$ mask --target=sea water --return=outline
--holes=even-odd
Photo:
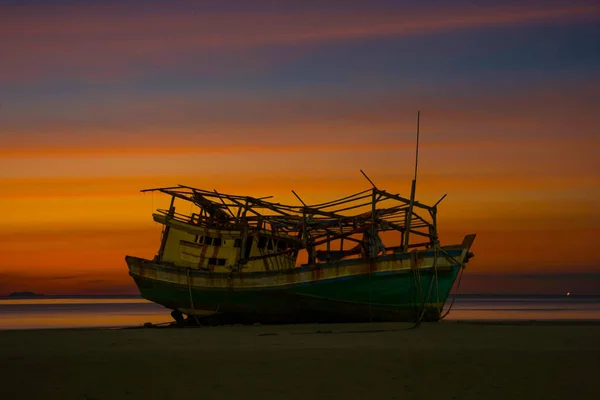
[[[34,298],[26,299],[0,298],[0,330],[19,329],[76,328],[103,327],[129,327],[140,326],[147,322],[155,324],[172,321],[170,310],[141,298],[131,297],[53,298]],[[529,320],[542,321],[560,321],[571,320],[600,321],[600,296],[501,296],[479,295],[462,295],[447,299],[446,310],[452,306],[445,320],[486,321],[525,321]]]
[[[522,321],[528,320],[537,321],[565,321],[582,320],[589,321],[593,320],[600,321],[600,296],[569,296],[565,295],[555,296],[524,295],[520,296],[495,295],[461,295],[456,297],[453,305],[454,298],[450,297],[446,304],[446,309],[451,308],[446,320],[490,320],[507,321],[513,320]]]
[[[84,327],[113,327],[140,326],[147,322],[156,323],[171,322],[170,310],[139,297],[124,297],[118,298],[112,297],[74,298],[41,298],[19,299],[0,299],[0,330],[15,329],[79,328]]]

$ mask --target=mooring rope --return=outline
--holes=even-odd
[[[372,280],[371,282],[372,267],[373,263],[371,259],[369,261],[369,322],[372,322]]]
[[[431,299],[431,293],[433,286],[434,278],[436,283],[437,299],[437,304],[439,304],[439,282],[437,278],[437,257],[438,259],[437,247],[435,247],[433,264],[432,266],[434,270],[434,276],[431,280],[429,286],[426,296],[422,298],[421,311],[420,315],[416,323],[415,327],[418,327],[422,321],[427,308],[427,299]],[[441,311],[438,307],[438,312],[442,312]]]
[[[440,302],[439,299],[439,279],[437,271],[437,261],[439,256],[438,252],[438,248],[439,246],[436,242],[434,245],[434,259],[432,267],[433,267],[434,275],[433,279],[435,279],[436,285],[436,304],[437,314],[438,318],[440,316],[442,311],[439,307]]]
[[[417,252],[418,251],[414,250],[409,253],[410,255],[409,260],[410,258],[411,269],[413,273],[413,285],[416,290],[418,287],[419,295],[419,303],[423,304],[425,300],[423,296],[423,290],[421,281],[420,272],[418,269],[417,260]],[[418,322],[419,318],[419,311],[417,308],[415,318],[415,322]]]
[[[436,303],[438,310],[438,315],[440,315],[442,311],[442,308],[440,307],[439,292],[439,280],[437,268],[438,250],[439,245],[437,243],[435,244],[434,245],[434,263],[433,265],[436,283]]]
[[[194,306],[191,288],[190,272],[190,268],[188,267],[186,270],[186,275],[187,279],[189,296],[190,304],[190,308],[192,309],[196,308]]]
[[[440,320],[444,319],[450,312],[456,299],[456,294],[457,296],[458,292],[463,274],[464,268],[464,266],[460,266],[461,269],[457,285],[455,293],[451,303],[448,309],[445,314],[443,314],[440,318]]]
[[[374,240],[373,238],[369,238],[369,248],[367,249],[371,254],[368,255],[369,278],[369,322],[372,322],[372,268],[374,264],[374,257],[372,253],[373,253],[375,252],[374,247]]]
[[[186,270],[186,274],[187,278],[188,288],[190,303],[190,307],[192,311],[196,309],[195,308],[193,300],[191,287],[190,272],[191,268],[188,267]],[[194,317],[194,318],[197,324],[200,325],[198,318],[195,314]]]

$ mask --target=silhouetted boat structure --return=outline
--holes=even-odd
[[[212,312],[243,322],[388,321],[434,321],[440,319],[445,302],[458,275],[472,255],[469,251],[476,235],[467,235],[461,244],[441,246],[438,237],[436,210],[441,199],[431,207],[414,200],[416,180],[416,169],[410,199],[379,189],[370,181],[373,188],[325,203],[308,205],[297,196],[302,205],[288,205],[268,201],[269,197],[259,198],[219,193],[182,185],[141,191],[157,191],[171,196],[170,208],[153,214],[154,221],[164,225],[159,250],[153,261],[126,255],[129,271],[144,298],[174,310],[173,317],[205,315]],[[176,212],[174,200],[179,199],[196,206],[196,211],[186,215]],[[400,233],[399,245],[387,246],[384,242],[384,232],[396,231]],[[301,251],[307,252],[307,264],[296,266],[298,256]]]

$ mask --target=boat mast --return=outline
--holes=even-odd
[[[420,115],[420,109],[417,115],[417,125],[416,148],[415,166],[414,173],[414,177],[412,181],[411,190],[410,201],[406,221],[406,225],[404,239],[404,244],[403,252],[407,252],[409,247],[410,230],[413,212],[413,208],[415,196],[418,164],[419,137]]]

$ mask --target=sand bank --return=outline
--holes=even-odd
[[[224,327],[169,329],[0,331],[0,399],[58,399],[211,398],[346,399],[484,399],[535,398],[539,399],[598,398],[597,383],[600,367],[600,325],[494,325],[449,323],[423,324],[419,329],[409,329],[410,323]]]

